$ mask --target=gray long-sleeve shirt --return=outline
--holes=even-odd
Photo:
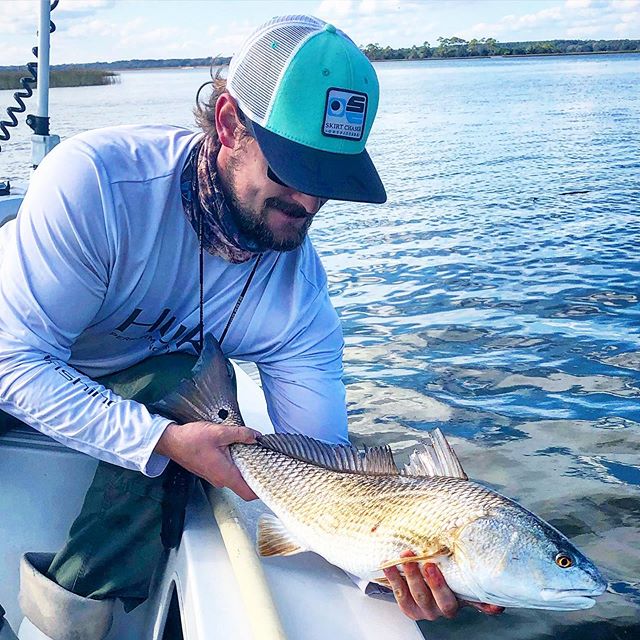
[[[63,142],[47,156],[34,175],[17,219],[1,230],[0,255],[0,408],[68,446],[106,461],[157,476],[164,468],[166,459],[151,453],[169,421],[133,401],[122,399],[90,378],[121,370],[151,356],[176,351],[195,353],[199,321],[198,240],[181,207],[180,180],[182,165],[199,136],[185,129],[163,126],[129,126],[90,131]],[[347,442],[345,395],[342,379],[342,331],[328,296],[325,272],[308,238],[297,251],[265,253],[225,340],[225,355],[258,363],[271,419],[277,430],[302,433],[330,442]],[[236,265],[205,253],[204,278],[204,318],[206,330],[220,337],[254,262]]]

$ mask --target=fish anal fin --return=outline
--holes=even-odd
[[[308,550],[296,541],[287,530],[279,519],[271,515],[265,514],[260,517],[258,524],[257,547],[259,555],[265,557],[294,555]]]

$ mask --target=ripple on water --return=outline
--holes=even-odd
[[[382,206],[328,203],[312,226],[312,236],[328,273],[329,289],[345,329],[345,375],[354,441],[370,445],[388,443],[402,458],[437,424],[449,435],[469,475],[512,496],[565,531],[604,571],[613,586],[592,610],[568,613],[511,610],[496,619],[465,610],[457,620],[424,624],[427,638],[490,640],[635,640],[640,637],[640,521],[638,458],[640,451],[640,320],[638,240],[640,233],[638,150],[640,145],[639,55],[380,63],[381,105],[368,147],[388,189],[389,201]],[[191,107],[197,87],[206,80],[207,70],[122,73],[122,82],[112,87],[51,91],[52,131],[66,137],[86,127],[138,121],[191,125]],[[28,130],[2,148],[8,178],[28,178]]]

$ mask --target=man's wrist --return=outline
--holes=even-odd
[[[178,428],[178,424],[174,422],[168,424],[157,442],[153,452],[156,454],[166,457],[171,458],[174,450],[176,439],[176,432]]]

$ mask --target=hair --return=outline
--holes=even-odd
[[[199,88],[196,97],[196,105],[193,111],[196,123],[201,128],[205,134],[213,140],[217,147],[219,147],[219,140],[216,126],[215,115],[216,105],[218,100],[221,95],[228,93],[226,77],[222,76],[224,67],[219,67],[214,74],[212,72],[212,79]],[[238,114],[240,122],[242,126],[237,129],[237,134],[240,140],[251,137],[244,124],[244,115],[238,108]],[[212,90],[208,99],[201,101],[199,97],[201,91],[205,86],[211,84]]]

